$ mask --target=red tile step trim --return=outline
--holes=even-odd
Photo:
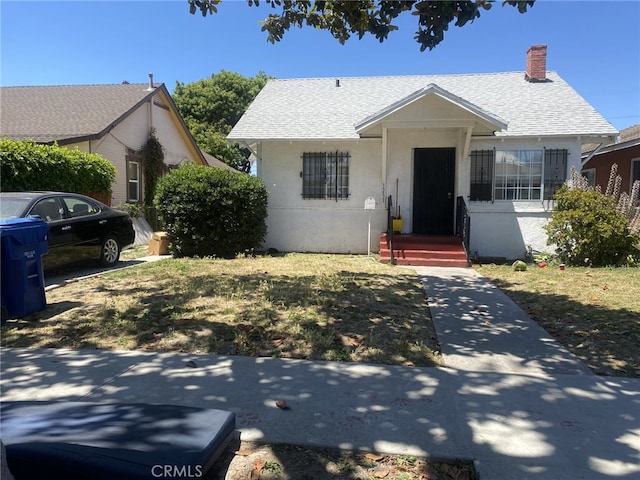
[[[397,265],[429,266],[468,267],[467,257],[461,239],[456,236],[442,236],[407,234],[395,234],[393,238],[394,246],[394,260]],[[379,262],[390,263],[390,249],[388,235],[384,232],[380,237]]]

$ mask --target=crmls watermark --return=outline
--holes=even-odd
[[[202,478],[203,476],[202,465],[154,465],[151,470],[151,473],[154,478],[169,478],[173,479],[178,478]]]

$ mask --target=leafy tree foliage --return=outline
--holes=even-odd
[[[159,179],[155,201],[158,212],[164,223],[164,228],[171,236],[173,253],[177,256],[212,256],[224,258],[232,258],[237,254],[259,246],[266,236],[267,198],[267,191],[261,179],[224,169],[193,165],[184,165]]]
[[[214,74],[209,78],[186,84],[177,81],[172,97],[193,136],[201,149],[222,161],[239,169],[250,153],[238,145],[227,146],[226,137],[253,100],[269,79],[264,72],[259,72],[254,78],[248,78],[236,73],[222,70],[219,74]]]
[[[305,25],[318,29],[326,30],[343,45],[355,33],[360,39],[366,34],[372,34],[382,43],[391,32],[399,28],[392,23],[399,15],[409,12],[417,18],[417,30],[414,37],[419,44],[421,51],[432,49],[444,40],[444,33],[452,22],[459,27],[480,17],[481,10],[489,10],[494,0],[435,1],[417,0],[399,1],[377,0],[348,1],[329,0],[267,0],[266,3],[280,12],[270,14],[262,23],[262,30],[268,32],[268,41],[274,43],[281,40],[285,32],[293,26],[301,27]],[[203,16],[217,12],[217,6],[222,0],[189,0],[191,15],[199,10]],[[533,6],[535,0],[527,1],[504,1],[503,5],[507,4],[516,7],[520,13],[525,13],[529,7]],[[259,0],[247,0],[248,6],[259,6]]]
[[[110,195],[113,181],[116,175],[116,168],[105,158],[97,154],[68,149],[57,145],[43,145],[30,141],[17,141],[6,139],[0,139],[0,169],[1,191],[10,191],[50,190],[72,192],[94,195],[99,194]]]

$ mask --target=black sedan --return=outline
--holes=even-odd
[[[122,249],[133,244],[135,236],[132,219],[128,213],[114,209],[92,198],[79,194],[55,192],[1,192],[0,197],[0,220],[24,217],[38,217],[47,222],[49,226],[48,247],[49,251],[43,258],[43,268],[47,270],[89,259],[95,259],[105,266],[113,266],[118,262]]]

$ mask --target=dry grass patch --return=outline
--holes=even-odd
[[[48,309],[18,321],[11,321],[3,328],[2,345],[10,347],[39,347],[125,349],[267,356],[404,365],[432,366],[440,363],[439,348],[420,281],[414,272],[383,265],[366,256],[290,254],[282,256],[229,259],[168,259],[106,274],[66,285],[47,292]]]
[[[508,266],[482,265],[475,268],[491,280],[512,298],[535,320],[598,374],[640,378],[640,270],[636,268],[568,268],[562,272],[556,265],[543,268],[531,266],[524,272],[516,272]]]
[[[479,478],[472,462],[460,461],[440,461],[407,455],[389,455],[324,448],[310,447],[282,444],[262,444],[242,441],[238,446],[235,441],[206,476],[204,480],[235,480],[244,479],[267,480],[366,480],[382,478],[389,480],[475,480]]]

